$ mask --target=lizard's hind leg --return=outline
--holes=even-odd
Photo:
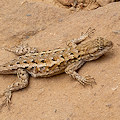
[[[27,45],[22,45],[24,44],[17,46],[15,46],[13,47],[9,49],[10,48],[3,48],[6,50],[10,52],[12,52],[17,55],[19,56],[24,55],[28,53],[37,53],[39,51],[35,48],[30,47]]]
[[[6,106],[7,105],[9,109],[9,104],[11,101],[12,96],[12,92],[17,91],[26,87],[27,87],[29,79],[29,75],[26,70],[22,69],[18,69],[17,74],[17,75],[20,80],[19,82],[16,82],[12,84],[9,86],[8,87],[3,93],[3,94],[0,95],[0,97],[4,96],[5,98],[0,106],[0,110],[3,106]]]

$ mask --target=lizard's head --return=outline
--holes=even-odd
[[[84,58],[87,62],[88,61],[94,60],[98,58],[104,54],[110,49],[112,48],[113,44],[112,42],[105,39],[101,37],[98,38],[92,41],[89,41],[79,46],[82,46],[78,48],[80,48],[80,53],[79,51],[80,56],[83,56],[83,60]]]

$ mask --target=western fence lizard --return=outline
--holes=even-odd
[[[9,86],[8,87],[1,95],[0,97],[5,97],[4,101],[2,102],[1,107],[5,105],[9,105],[12,96],[12,92],[17,91],[24,88],[28,86],[29,80],[29,75],[33,76],[34,77],[47,77],[62,73],[64,72],[75,79],[80,83],[83,85],[87,84],[92,85],[92,83],[95,83],[95,79],[89,76],[82,77],[76,72],[85,62],[97,59],[98,58],[104,54],[110,49],[112,48],[113,44],[111,41],[107,41],[107,40],[101,37],[99,37],[91,41],[85,41],[94,31],[94,29],[89,28],[87,32],[83,34],[82,34],[80,38],[71,40],[67,43],[67,47],[62,49],[58,49],[40,52],[38,52],[36,48],[32,48],[28,46],[24,45],[21,45],[17,47],[14,47],[10,49],[5,49],[12,52],[19,56],[18,58],[0,66],[0,74],[17,74],[17,75],[20,80],[20,82],[15,82]]]

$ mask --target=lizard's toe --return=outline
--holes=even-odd
[[[1,104],[0,103],[0,108],[1,110],[3,106],[7,106],[9,110],[9,105],[11,102],[11,98],[12,96],[11,91],[8,91],[4,92],[4,93],[0,95],[0,97],[4,96],[5,97]]]
[[[95,79],[92,77],[88,75],[89,76],[81,77],[83,78],[78,80],[83,86],[87,85],[91,85],[91,87],[93,83],[96,84]]]
[[[92,84],[96,84],[96,83],[94,78],[88,75],[89,76],[85,76],[83,83],[84,81],[84,83],[92,86]]]

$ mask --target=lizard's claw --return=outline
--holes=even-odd
[[[95,79],[92,77],[88,75],[89,76],[81,77],[83,78],[78,80],[83,86],[87,85],[91,85],[91,87],[93,83],[96,84]]]
[[[9,105],[11,102],[11,98],[12,96],[11,91],[5,91],[4,93],[0,95],[0,98],[4,96],[5,97],[3,101],[2,100],[2,104],[0,104],[0,108],[1,110],[3,106],[7,106],[9,110]]]
[[[89,37],[90,37],[94,34],[95,30],[96,29],[91,29],[93,28],[89,27],[85,34],[86,35]]]

